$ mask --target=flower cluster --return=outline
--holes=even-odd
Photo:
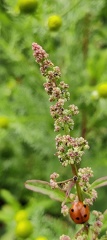
[[[68,91],[68,86],[69,88],[68,84],[65,84],[64,81],[62,81],[58,84],[56,85],[55,81],[51,81],[52,79],[51,77],[50,79],[50,74],[48,74],[48,80],[49,78],[48,82],[44,83],[44,87],[46,92],[50,95],[50,99],[49,97],[50,102],[55,101],[59,99],[64,99],[64,101],[70,100],[69,99],[70,95]],[[55,67],[54,69],[56,69]],[[55,76],[55,73],[54,74]]]
[[[57,66],[54,67],[54,65],[48,58],[49,55],[46,52],[41,46],[36,43],[32,43],[32,50],[34,51],[33,56],[35,57],[36,61],[40,66],[41,74],[46,77],[51,81],[56,81],[57,78],[58,80],[61,75],[61,73],[59,67]]]
[[[81,137],[79,138],[73,138],[69,135],[62,135],[64,136],[58,135],[56,138],[56,146],[57,152],[56,154],[58,157],[63,166],[67,166],[68,164],[72,165],[70,164],[78,163],[76,164],[80,163],[82,155],[84,154],[84,150],[88,148],[89,148],[88,143],[85,139]]]
[[[60,240],[71,240],[71,238],[70,237],[66,235],[62,235],[61,237],[60,235]]]
[[[93,177],[93,172],[91,168],[89,167],[85,168],[80,168],[78,169],[79,185],[80,185],[82,190],[89,196],[89,198],[85,198],[84,203],[84,204],[91,205],[92,205],[94,201],[95,201],[97,197],[97,193],[96,190],[91,188],[91,184],[89,182],[90,177]]]
[[[67,216],[69,212],[69,207],[68,209],[67,205],[62,205],[61,210],[61,214],[62,212],[63,216]]]
[[[100,231],[101,233],[101,228],[103,224],[102,222],[103,220],[103,214],[100,212],[94,210],[93,213],[94,217],[95,215],[96,221],[92,224],[94,225],[90,226],[90,228],[92,232],[92,240],[96,240],[99,235]]]
[[[48,59],[48,55],[43,48],[36,43],[33,43],[32,46],[33,51],[34,49],[34,54],[33,54],[36,59],[36,61],[40,66],[41,74],[46,77],[47,81],[44,85],[45,91],[48,93],[50,102],[54,101],[56,102],[55,105],[54,105],[50,107],[50,112],[53,119],[54,117],[55,123],[54,122],[55,131],[58,131],[68,129],[68,131],[71,131],[73,129],[74,123],[72,116],[73,116],[79,113],[77,106],[73,105],[68,106],[68,108],[67,110],[64,106],[65,102],[69,100],[70,98],[70,94],[68,90],[69,86],[63,81],[58,82],[58,80],[61,76],[61,74],[60,70],[58,66],[54,66],[54,64]]]
[[[59,173],[58,175],[55,171],[54,173],[50,175],[50,185],[52,189],[57,188],[58,188],[58,183],[57,185],[56,178],[60,177],[59,176]]]
[[[32,50],[34,50],[33,56],[35,57],[37,63],[42,64],[43,60],[46,60],[44,59],[48,58],[48,54],[46,52],[41,46],[36,43],[32,43]]]

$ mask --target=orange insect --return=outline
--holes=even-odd
[[[84,204],[82,204],[84,203],[80,201],[78,202],[74,202],[69,211],[70,216],[73,221],[77,224],[82,224],[88,221],[90,214],[90,210],[88,206]]]

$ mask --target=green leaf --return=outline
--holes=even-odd
[[[103,224],[101,230],[101,232],[105,233],[103,232],[106,231],[107,227],[107,211],[106,209],[104,213],[103,214],[103,218],[104,216],[103,220]]]
[[[94,181],[91,185],[91,189],[95,188],[99,188],[105,186],[107,186],[107,176],[100,178]]]
[[[21,206],[20,205],[17,200],[8,190],[4,189],[2,189],[1,192],[1,196],[3,200],[7,203],[11,205],[15,208],[17,209]]]
[[[49,196],[50,198],[60,202],[63,202],[64,201],[66,197],[66,193],[59,188],[55,189],[51,189],[49,182],[38,180],[27,180],[25,183],[25,187],[30,190],[36,192]],[[66,202],[70,202],[70,198],[68,197]]]
[[[3,240],[14,239],[14,229],[15,228],[9,230],[9,231],[2,235],[0,239]]]

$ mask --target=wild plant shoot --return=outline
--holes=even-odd
[[[99,211],[94,210],[90,212],[91,207],[97,199],[97,193],[96,189],[107,185],[107,176],[100,178],[96,180],[90,184],[90,178],[92,178],[94,174],[91,168],[87,166],[83,168],[81,166],[82,156],[89,148],[88,142],[82,137],[78,137],[74,138],[72,132],[74,125],[74,116],[79,114],[78,107],[73,104],[67,104],[70,100],[69,86],[62,79],[61,72],[59,67],[54,65],[49,58],[49,56],[46,52],[41,46],[36,43],[33,43],[32,46],[34,58],[39,65],[41,74],[46,78],[46,82],[43,85],[46,92],[49,96],[49,101],[53,103],[50,107],[50,114],[54,121],[54,131],[59,134],[55,137],[56,148],[56,152],[55,154],[62,165],[62,167],[67,167],[68,165],[71,169],[71,176],[69,176],[69,179],[64,179],[58,182],[57,178],[58,179],[60,175],[60,172],[53,172],[50,176],[50,182],[46,182],[39,180],[29,180],[25,183],[25,187],[33,191],[48,195],[49,197],[61,202],[61,212],[64,216],[72,218],[71,223],[72,225],[72,220],[75,224],[79,224],[82,226],[77,232],[73,238],[64,234],[58,239],[63,240],[71,240],[75,239],[80,240],[88,240],[107,239],[107,232],[103,237],[99,238],[101,230],[103,227],[103,220],[105,215],[107,215],[107,212],[102,213]]]

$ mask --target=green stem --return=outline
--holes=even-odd
[[[82,203],[83,199],[83,198],[80,186],[78,180],[76,182],[76,188],[79,201],[81,201]],[[75,177],[76,175],[78,179],[78,174],[76,165],[74,163],[73,165],[71,165],[73,174]]]

